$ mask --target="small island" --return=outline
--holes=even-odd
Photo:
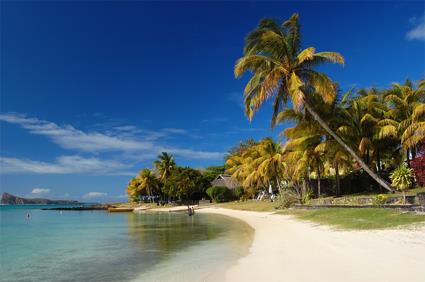
[[[53,200],[41,198],[26,198],[20,197],[4,192],[2,195],[0,203],[4,205],[20,205],[27,204],[54,205],[68,205],[83,204],[79,202],[78,201],[62,200]]]

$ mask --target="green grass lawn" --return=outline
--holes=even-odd
[[[252,211],[275,211],[275,209],[272,202],[268,201],[262,201],[248,200],[246,201],[240,201],[242,202],[237,201],[224,203],[216,204],[216,206],[231,209],[241,210]]]
[[[299,219],[332,226],[340,229],[357,230],[382,229],[403,226],[416,223],[425,222],[425,215],[421,215],[410,213],[404,213],[397,210],[377,208],[325,208],[323,209],[309,210],[295,209],[278,211],[277,213],[280,214],[292,215]]]

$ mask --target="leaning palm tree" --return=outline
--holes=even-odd
[[[158,157],[158,158],[154,163],[154,165],[156,169],[159,174],[159,178],[162,183],[165,184],[170,176],[173,169],[175,168],[176,164],[173,156],[172,155],[165,152],[162,152]]]
[[[305,109],[343,148],[347,150],[365,171],[386,189],[392,191],[390,185],[372,171],[355,152],[352,148],[345,143],[328,125],[318,114],[311,103],[313,96],[320,96],[324,102],[330,104],[334,101],[336,94],[336,85],[323,73],[316,71],[313,67],[327,62],[344,64],[344,60],[341,54],[334,52],[316,52],[314,46],[301,50],[300,26],[298,20],[298,14],[294,14],[280,26],[272,19],[265,19],[261,21],[258,27],[247,36],[244,51],[244,56],[238,60],[235,66],[235,76],[240,78],[246,71],[251,71],[253,75],[245,87],[244,94],[245,113],[251,121],[254,114],[267,99],[274,97],[273,110],[271,125],[275,126],[277,116],[282,109],[288,106],[289,99],[295,110]]]

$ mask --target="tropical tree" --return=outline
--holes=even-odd
[[[176,167],[172,172],[168,180],[163,187],[163,190],[169,197],[176,198],[187,200],[191,198],[196,195],[200,198],[207,188],[209,183],[205,181],[200,171],[187,167]]]
[[[137,177],[133,177],[129,182],[127,186],[126,191],[128,195],[130,203],[131,202],[137,202],[140,198],[141,194],[139,188],[140,183],[140,179]]]
[[[172,171],[176,165],[174,158],[171,154],[169,154],[166,152],[162,152],[158,157],[156,161],[155,159],[154,165],[159,175],[159,180],[160,180],[162,184],[166,183],[172,172]]]
[[[402,164],[391,173],[390,178],[392,182],[394,187],[398,190],[402,191],[403,199],[403,203],[405,203],[405,190],[409,189],[412,186],[413,182],[413,170],[409,168],[404,164]]]
[[[256,29],[249,34],[246,39],[243,57],[238,60],[235,66],[235,76],[239,77],[249,70],[253,73],[244,90],[245,113],[251,121],[254,114],[269,98],[274,97],[271,125],[275,126],[278,114],[287,107],[290,100],[294,109],[298,111],[305,109],[323,128],[332,137],[346,150],[350,153],[363,169],[385,188],[392,191],[389,184],[372,171],[355,151],[340,138],[320,116],[316,111],[312,102],[315,96],[319,96],[326,104],[333,104],[336,94],[336,86],[325,74],[315,70],[316,66],[327,62],[343,64],[344,60],[341,54],[334,52],[318,52],[312,47],[301,50],[301,39],[300,26],[298,20],[298,14],[294,14],[281,25],[270,19],[263,19]]]
[[[256,193],[258,189],[262,188],[267,189],[270,184],[271,184],[280,189],[283,178],[284,164],[281,144],[275,142],[270,138],[265,138],[259,142],[251,142],[249,146],[245,146],[243,150],[232,150],[233,153],[227,157],[226,166],[227,172],[240,181],[248,193],[252,195]]]
[[[282,151],[282,147],[280,143],[275,143],[272,138],[264,138],[259,144],[255,146],[255,149],[258,153],[258,157],[254,160],[258,168],[257,171],[262,179],[264,183],[272,184],[273,182],[277,188],[281,188],[282,175],[284,168],[283,155]]]
[[[394,138],[398,140],[406,153],[406,159],[408,163],[410,159],[409,157],[411,153],[414,158],[416,151],[415,149],[419,142],[425,138],[425,80],[420,80],[416,89],[411,81],[407,80],[404,85],[396,83],[393,84],[391,89],[385,94],[385,99],[388,103],[389,109],[386,113],[384,118],[377,123],[381,126],[379,136],[381,139],[386,138]]]
[[[150,169],[145,168],[141,170],[138,176],[139,180],[138,184],[139,184],[137,188],[140,193],[144,193],[149,196],[153,196],[155,193],[159,192],[159,182],[157,178],[154,174]]]
[[[223,174],[224,174],[225,170],[225,166],[223,165],[219,166],[210,166],[205,169],[205,171],[203,171],[203,176],[208,183],[212,182],[218,175]]]

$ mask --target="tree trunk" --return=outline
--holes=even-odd
[[[380,152],[378,148],[377,151],[377,157],[376,155],[377,161],[377,171],[380,172],[381,170],[381,165],[380,156]]]
[[[317,178],[318,176],[317,180],[318,194],[318,198],[320,198],[321,193],[321,189],[320,174],[320,167],[318,167],[317,172]]]
[[[307,110],[322,127],[346,150],[347,150],[363,169],[377,182],[383,187],[388,190],[388,191],[393,192],[393,190],[387,182],[371,170],[355,152],[355,151],[350,147],[334,132],[330,128],[326,123],[313,109],[309,104],[309,103],[305,101],[304,105]]]
[[[335,168],[336,184],[336,196],[340,196],[341,192],[340,189],[340,185],[339,168],[337,161],[335,164]]]

